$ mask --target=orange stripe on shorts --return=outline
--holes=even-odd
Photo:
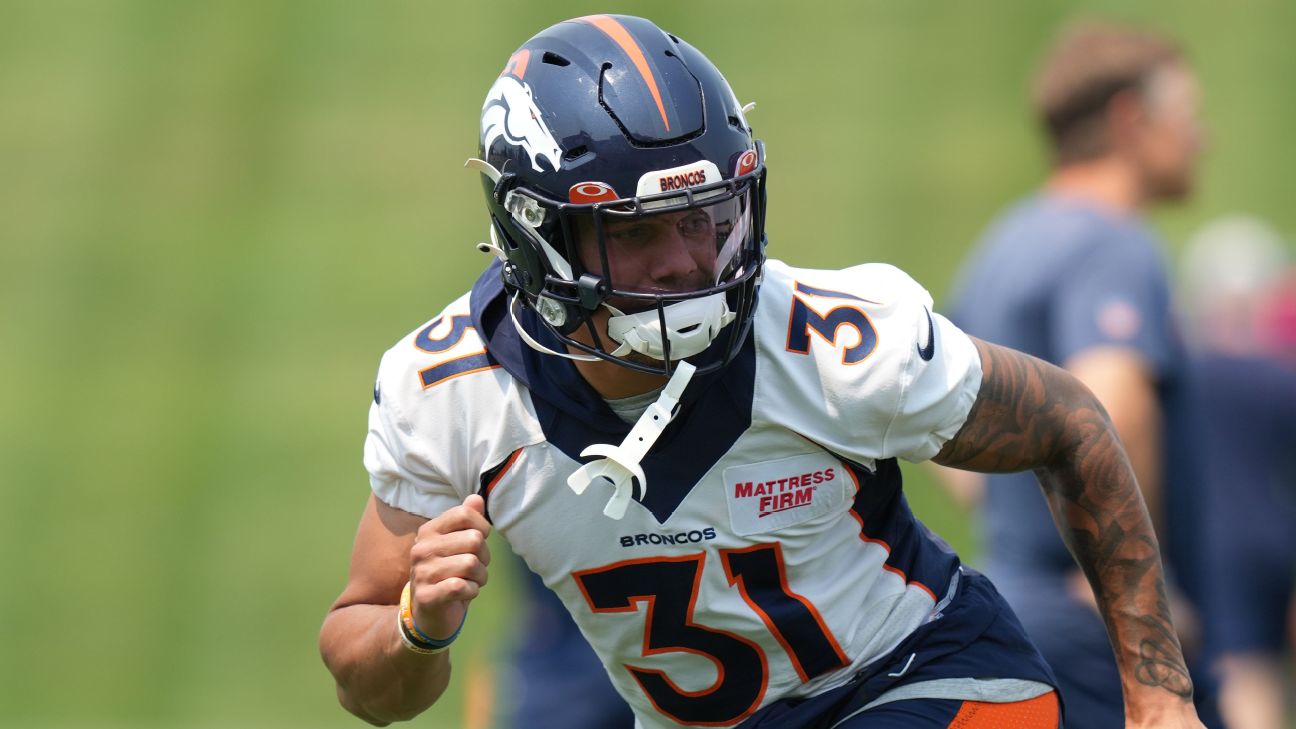
[[[1059,711],[1057,693],[1052,691],[1038,697],[1023,701],[1004,703],[965,701],[957,714],[949,725],[949,729],[1059,729]]]

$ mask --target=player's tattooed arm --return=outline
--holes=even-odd
[[[1035,470],[1063,537],[1093,587],[1118,658],[1131,719],[1140,714],[1140,703],[1171,697],[1190,702],[1192,686],[1170,616],[1156,537],[1130,465],[1105,410],[1088,389],[1063,369],[1013,350],[976,340],[984,375],[977,399],[962,429],[944,447],[934,460],[943,465],[983,472]]]

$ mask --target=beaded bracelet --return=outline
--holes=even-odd
[[[403,589],[398,614],[398,629],[403,643],[412,651],[424,654],[436,654],[447,650],[458,636],[463,626],[463,621],[450,636],[444,639],[434,639],[422,632],[414,621],[412,611],[411,586],[408,582]]]

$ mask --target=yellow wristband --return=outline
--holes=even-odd
[[[462,628],[463,622],[450,637],[440,640],[432,638],[421,631],[413,619],[412,608],[411,584],[407,582],[403,589],[398,614],[398,627],[402,640],[406,647],[416,652],[426,654],[433,654],[446,651],[458,636]]]

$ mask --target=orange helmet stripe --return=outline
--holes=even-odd
[[[530,50],[525,48],[513,54],[509,59],[500,75],[502,76],[510,74],[522,81],[526,70],[530,55]]]
[[[579,20],[589,23],[600,29],[623,49],[645,81],[654,99],[667,131],[670,127],[658,87],[649,67],[646,59],[641,49],[627,30],[617,20],[605,15],[582,16]]]

